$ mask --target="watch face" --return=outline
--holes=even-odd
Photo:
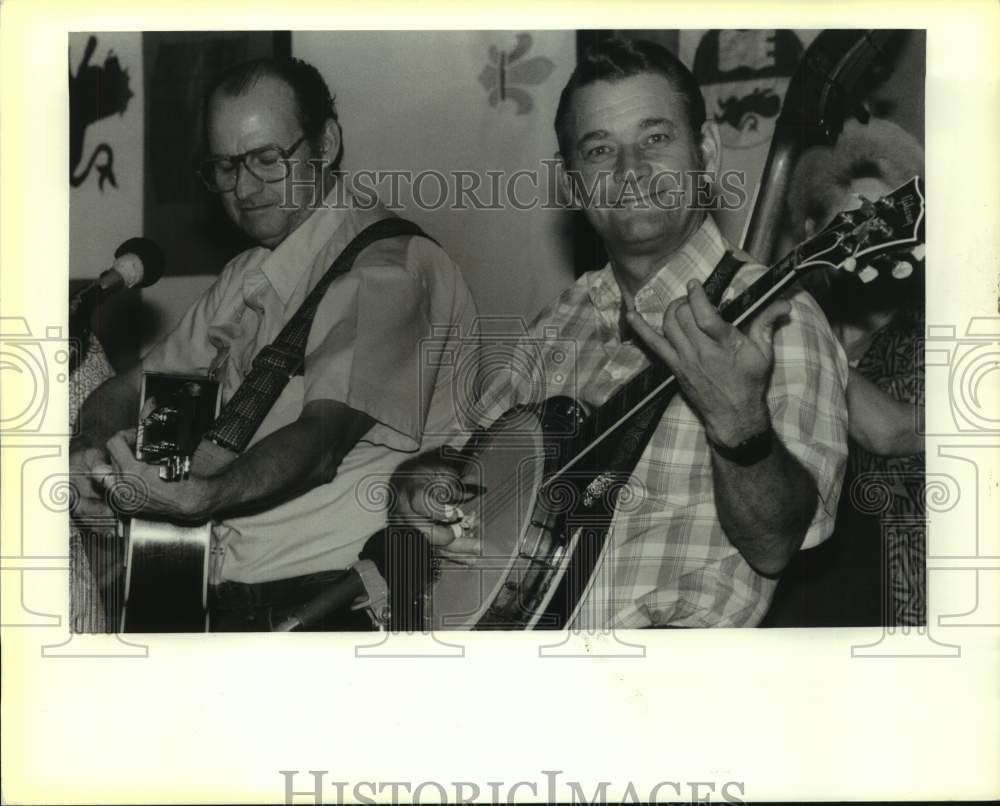
[[[765,458],[770,454],[773,444],[774,433],[773,428],[769,426],[766,430],[745,440],[737,445],[730,447],[718,444],[709,440],[710,445],[715,452],[726,460],[742,466],[747,466],[755,464]]]

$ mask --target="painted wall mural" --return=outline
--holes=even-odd
[[[493,107],[506,100],[512,100],[516,105],[518,114],[529,114],[534,107],[534,101],[527,87],[539,85],[545,81],[555,68],[555,64],[544,56],[536,56],[522,61],[533,45],[533,37],[527,33],[518,33],[516,39],[517,45],[508,53],[491,44],[488,50],[489,64],[484,67],[478,78],[479,82],[488,92],[488,103]]]
[[[123,69],[117,56],[110,50],[102,65],[91,64],[91,59],[97,47],[97,36],[90,36],[75,75],[69,75],[70,171],[70,185],[77,188],[86,181],[92,170],[96,169],[99,189],[103,191],[106,182],[117,189],[118,185],[114,170],[114,154],[110,144],[102,142],[95,146],[86,163],[81,169],[86,131],[90,125],[116,114],[123,115],[133,94],[130,87],[128,69]]]

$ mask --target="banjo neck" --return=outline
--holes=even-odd
[[[663,363],[655,362],[634,376],[621,387],[603,404],[590,415],[581,436],[582,448],[555,473],[546,480],[547,485],[580,463],[612,437],[618,435],[627,424],[637,419],[658,421],[675,390],[675,377]],[[719,310],[720,315],[725,321],[737,326],[744,322],[794,282],[808,268],[797,265],[797,251],[794,251],[769,269],[749,287]]]
[[[925,204],[922,179],[914,177],[876,202],[865,200],[860,209],[840,213],[821,232],[797,246],[719,310],[720,317],[739,328],[777,296],[787,290],[804,273],[816,267],[855,273],[861,283],[870,283],[883,274],[905,279],[923,259]],[[579,446],[570,459],[544,482],[545,487],[607,444],[613,435],[621,441],[627,423],[636,424],[623,440],[630,444],[650,435],[676,389],[675,377],[663,363],[655,362],[627,382],[587,419],[579,438]]]

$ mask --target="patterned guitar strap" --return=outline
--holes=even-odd
[[[253,360],[251,370],[213,423],[205,439],[237,455],[243,451],[291,378],[302,373],[305,359],[305,349],[316,312],[327,290],[333,281],[350,270],[359,254],[372,243],[383,239],[405,235],[425,237],[432,241],[416,224],[399,218],[387,218],[371,224],[359,233],[342,251],[277,336],[273,343],[261,349]]]
[[[649,440],[667,406],[674,394],[664,394],[654,400],[623,425],[618,437],[611,442],[620,447],[633,448],[639,446],[641,450]],[[745,263],[730,250],[727,250],[703,285],[706,295],[714,308],[718,308],[725,292],[738,271]],[[664,366],[662,372],[650,375],[650,390],[668,377],[672,373]],[[611,467],[623,468],[624,457],[619,454],[611,460]],[[630,473],[639,457],[637,455],[626,473]],[[653,356],[652,361],[659,361]]]
[[[213,464],[222,466],[244,450],[291,378],[303,373],[306,345],[316,312],[329,286],[339,277],[349,272],[358,256],[366,248],[377,241],[398,236],[419,236],[434,241],[414,223],[397,217],[380,220],[366,227],[344,248],[271,344],[261,349],[254,358],[251,369],[235,393],[225,405],[204,438],[210,446],[216,446],[218,450],[206,459]],[[217,583],[221,564],[222,547],[213,544],[212,580]]]

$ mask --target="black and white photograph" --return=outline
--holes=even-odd
[[[74,614],[82,630],[175,631],[562,629],[924,625],[923,379],[916,357],[924,319],[924,34],[923,30],[811,30],[81,33],[70,36],[71,218],[72,270],[88,271],[134,230],[144,240],[113,260],[138,262],[148,271],[114,308],[85,284],[74,313],[82,355],[69,383],[82,385],[73,441],[75,549]],[[183,417],[169,401],[139,417],[138,387],[149,372],[202,376],[222,384],[223,410],[182,458],[162,450],[137,460],[136,433],[152,418]],[[187,469],[164,477],[169,462]]]
[[[53,765],[76,745],[75,782],[42,787],[36,736],[58,724],[52,714],[3,738],[19,802],[752,802],[997,795],[1000,783],[980,762],[997,731],[983,727],[977,752],[947,747],[957,784],[926,763],[909,783],[890,767],[914,756],[924,719],[939,719],[934,748],[965,721],[995,718],[995,638],[1000,612],[995,531],[998,339],[996,156],[983,147],[1000,128],[984,88],[997,81],[997,10],[969,1],[969,15],[874,13],[712,14],[568,13],[465,14],[394,23],[360,10],[357,23],[269,11],[219,24],[211,14],[32,16],[15,0],[5,19],[25,36],[7,65],[4,170],[44,147],[46,164],[32,178],[23,165],[4,183],[4,233],[23,232],[3,253],[4,625],[6,649],[32,659],[4,675],[8,716],[11,696],[70,703]],[[140,761],[101,785],[97,747],[119,723],[131,758],[143,736],[166,755]],[[31,92],[23,48],[45,41],[44,71],[69,76],[59,92]],[[44,200],[51,240],[19,225]],[[33,148],[23,121],[45,112],[49,139]],[[969,688],[949,706],[924,697],[965,680]],[[844,780],[819,783],[824,758]]]

